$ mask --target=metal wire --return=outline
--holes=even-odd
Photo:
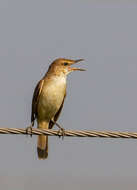
[[[64,130],[66,131],[57,130],[43,129],[45,130],[37,129],[33,128],[31,133],[31,130],[26,131],[26,129],[18,128],[0,128],[0,134],[18,134],[27,135],[39,135],[43,134],[44,135],[54,136],[58,136],[79,137],[93,137],[110,138],[132,138],[137,139],[137,132],[121,132],[115,131],[117,132],[111,131],[98,131],[80,130]]]

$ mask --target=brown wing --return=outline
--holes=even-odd
[[[61,105],[58,111],[55,115],[53,119],[55,122],[57,121],[59,117],[64,104],[65,96],[66,98],[66,92],[65,95]],[[51,129],[54,125],[55,124],[51,121],[53,120],[50,120],[49,125],[49,129]]]
[[[34,124],[34,122],[37,116],[37,107],[39,99],[43,85],[44,81],[44,79],[40,80],[36,86],[36,87],[34,91],[32,102],[32,107],[31,118],[31,122],[33,126]]]

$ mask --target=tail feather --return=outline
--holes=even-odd
[[[41,135],[39,136],[38,137],[38,143],[37,148],[38,158],[41,159],[46,159],[48,156],[48,136]]]
[[[38,138],[37,146],[37,150],[38,158],[41,159],[46,159],[48,156],[48,136],[44,135],[39,135]],[[38,122],[38,128],[43,129],[48,129],[48,124],[50,123],[46,122]]]

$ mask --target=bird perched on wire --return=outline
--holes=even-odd
[[[58,119],[62,109],[66,95],[66,81],[67,75],[73,71],[85,71],[85,69],[75,68],[77,67],[72,67],[70,66],[78,62],[83,61],[83,59],[73,60],[61,58],[57,59],[50,65],[48,70],[44,77],[39,81],[34,91],[32,102],[31,126],[31,127],[35,125],[34,124],[35,119],[37,120],[38,128],[41,129],[52,129],[53,125],[55,124],[62,130],[63,130],[57,122]],[[38,158],[41,159],[46,159],[48,156],[48,136],[43,135],[39,135],[38,137],[37,148]]]

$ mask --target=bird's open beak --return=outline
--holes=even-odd
[[[71,68],[70,66],[70,70],[73,71],[87,71],[84,69],[73,67]],[[79,60],[75,60],[70,64],[72,65],[79,62],[84,61],[84,59],[77,59]]]

